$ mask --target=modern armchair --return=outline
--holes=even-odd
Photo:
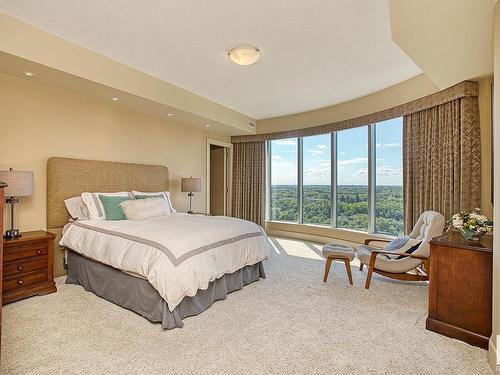
[[[399,253],[392,251],[385,251],[381,248],[369,246],[370,243],[377,242],[390,242],[385,240],[373,239],[366,239],[364,245],[359,245],[357,249],[357,255],[361,263],[360,270],[362,270],[365,264],[368,268],[368,272],[364,288],[369,289],[373,272],[393,279],[409,281],[423,281],[428,280],[429,270],[430,241],[435,237],[442,235],[445,225],[445,219],[443,215],[437,212],[431,211],[426,211],[421,215],[408,237],[421,241],[417,249],[411,254]]]

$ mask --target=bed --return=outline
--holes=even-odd
[[[68,215],[63,203],[65,199],[76,196],[86,191],[165,191],[169,189],[168,168],[157,166],[60,158],[50,158],[47,164],[47,220],[49,229],[61,234],[59,241],[64,251],[58,250],[58,258],[64,258],[68,269],[67,283],[77,284],[107,300],[139,314],[154,322],[160,322],[165,329],[182,327],[184,318],[198,314],[210,307],[214,301],[225,298],[227,294],[265,277],[263,261],[269,257],[270,244],[263,230],[255,224],[240,219],[178,213],[137,221],[124,220],[112,221],[80,220],[68,223]]]

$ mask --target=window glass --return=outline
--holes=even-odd
[[[303,204],[303,223],[325,225],[331,225],[331,133],[321,135],[305,137],[303,139],[303,196],[302,200]]]
[[[297,138],[290,138],[270,141],[270,161],[271,175],[270,198],[270,219],[274,221],[298,221],[298,184],[297,175],[298,145]]]
[[[368,126],[355,128],[337,132],[337,161],[336,165],[337,181],[337,228],[343,228],[354,229],[364,231],[368,231]]]
[[[375,232],[392,235],[399,235],[403,233],[404,214],[403,207],[403,187],[402,164],[402,131],[403,119],[400,117],[375,124],[376,181],[375,194]]]

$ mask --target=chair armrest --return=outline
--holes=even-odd
[[[414,254],[400,253],[396,253],[391,251],[377,250],[372,250],[371,254],[373,255],[370,256],[377,256],[373,254],[381,254],[396,255],[400,256],[409,257],[417,259],[426,260],[429,258],[424,256]]]
[[[365,238],[364,245],[369,245],[370,242],[380,242],[389,243],[392,241],[390,240],[379,239],[375,239],[371,238],[373,239],[366,239]]]

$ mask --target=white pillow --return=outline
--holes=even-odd
[[[164,196],[164,197],[171,212],[171,213],[175,213],[177,212],[174,208],[172,204],[170,196],[170,192],[166,191],[162,192],[146,192],[132,191],[132,193],[134,196],[135,197],[137,195],[152,195],[150,196],[160,195]]]
[[[146,199],[130,200],[119,203],[127,220],[143,220],[154,217],[161,216],[171,215],[171,211],[166,202],[165,199],[159,198],[148,198]]]
[[[88,209],[80,196],[66,199],[64,202],[71,219],[76,220],[87,220],[90,218]]]
[[[85,192],[80,195],[85,205],[87,206],[89,214],[91,220],[105,220],[105,213],[104,208],[99,198],[99,195],[110,196],[122,196],[126,197],[128,196],[132,199],[134,198],[130,192],[103,193],[91,193]]]

